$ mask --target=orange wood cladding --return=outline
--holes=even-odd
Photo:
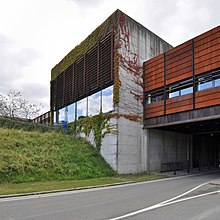
[[[220,26],[218,26],[214,28],[194,38],[195,40],[195,46],[209,42],[209,39],[214,39],[217,33],[218,35],[220,31]]]
[[[204,40],[203,39],[216,34],[218,31],[219,33],[220,27],[220,26],[218,26],[214,28],[194,38],[198,41]]]
[[[179,59],[181,59],[182,57],[179,58],[180,53],[181,54],[183,54],[188,51],[192,49],[192,44],[191,40],[190,40],[166,52],[166,59],[169,65],[169,60],[172,59],[171,63],[172,61],[173,63],[173,58],[176,62]]]
[[[206,107],[220,104],[220,87],[215,87],[217,88],[207,89],[209,90],[200,91],[195,94],[195,105],[196,109]]]
[[[166,100],[166,113],[169,114],[190,110],[194,109],[193,108],[193,96],[192,94],[188,94],[188,95],[181,96]]]
[[[158,116],[164,115],[164,102],[162,101],[160,102],[152,103],[152,104],[145,106],[145,118],[157,117]]]
[[[196,58],[204,55],[204,50],[206,50],[205,53],[207,54],[216,50],[216,46],[220,43],[220,36],[218,37],[217,38],[202,45],[195,46],[195,54]]]
[[[220,26],[219,26],[211,30],[168,51],[164,54],[162,54],[144,63],[144,91],[149,92],[158,88],[163,89],[164,87],[164,74],[166,80],[165,84],[167,89],[172,84],[193,77],[193,69],[195,76],[220,68]],[[215,88],[209,89],[202,91],[195,92],[195,99],[193,98],[193,94],[186,95],[168,99],[166,101],[166,106],[164,106],[164,101],[153,103],[145,106],[145,118],[151,118],[165,115],[164,114],[164,110],[166,110],[166,114],[173,114],[175,113],[193,110],[193,105],[196,109],[219,105],[220,105],[220,86]],[[194,99],[195,103],[192,103]]]
[[[147,91],[145,92],[158,88],[163,87],[164,83],[164,55],[162,54],[157,57],[151,60],[148,61],[150,62],[146,62],[144,66],[145,71],[144,78],[144,91]]]
[[[195,69],[195,75],[197,75],[210,70],[220,67],[220,26],[217,27],[211,30],[206,33],[199,36],[194,39],[194,43]]]
[[[161,60],[163,63],[163,54],[161,54],[151,59],[146,62],[145,63],[146,67],[151,68],[155,66],[157,66],[158,63],[161,63]]]
[[[183,80],[191,76],[192,76],[192,41],[188,41],[178,46],[172,50],[168,51],[166,54],[166,83],[167,85],[170,84],[179,80]],[[174,53],[173,51],[174,49]],[[178,76],[178,80],[177,79]]]

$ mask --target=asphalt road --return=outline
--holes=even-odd
[[[155,220],[188,219],[192,220],[201,219],[220,219],[220,186],[208,184],[211,181],[220,177],[220,171],[216,173],[178,178],[147,182],[135,184],[89,190],[76,191],[70,192],[33,196],[5,199],[0,199],[0,220],[24,219],[33,220],[77,220],[86,219],[90,220],[105,219],[145,219]],[[194,189],[193,191],[188,191]],[[187,194],[182,194],[188,192]]]

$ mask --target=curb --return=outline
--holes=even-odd
[[[82,187],[72,188],[56,190],[52,190],[36,192],[24,193],[14,194],[0,195],[0,199],[10,198],[23,197],[28,196],[32,196],[48,194],[56,193],[67,192],[83,190],[89,189],[104,188],[104,187],[117,186],[129,184],[139,182],[137,181],[128,181],[119,183],[108,184],[93,186]]]
[[[216,180],[209,182],[209,184],[217,186],[220,186],[220,179],[216,179]]]

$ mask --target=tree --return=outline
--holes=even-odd
[[[16,92],[11,90],[6,94],[8,95],[4,95],[0,94],[0,115],[2,116],[13,117],[17,117],[24,118],[28,119],[36,117],[42,109],[43,108],[42,104],[38,105],[34,104],[32,104],[27,100],[23,98],[20,92]]]

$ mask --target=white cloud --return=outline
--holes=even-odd
[[[118,8],[140,23],[155,33],[174,46],[179,44],[220,24],[220,12],[219,14],[220,2],[217,0],[157,0],[137,0],[135,1],[127,0],[44,0],[0,0],[0,41],[0,93],[5,93],[11,89],[21,91],[31,101],[45,104],[45,111],[49,110],[49,91],[50,71],[67,53],[83,40],[99,25],[111,14]],[[105,103],[106,107],[109,104]]]

